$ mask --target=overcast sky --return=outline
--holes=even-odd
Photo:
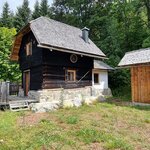
[[[23,0],[0,0],[0,14],[2,12],[2,8],[4,3],[7,1],[11,10],[14,12],[15,12],[18,6],[22,5]],[[29,5],[31,9],[32,11],[34,6],[34,5],[36,1],[37,0],[29,0]],[[51,5],[51,4],[53,0],[48,0],[49,5]],[[39,2],[42,0],[38,0]]]

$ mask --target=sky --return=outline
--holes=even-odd
[[[18,6],[22,5],[23,0],[0,0],[0,14],[2,12],[2,8],[4,3],[7,1],[9,5],[11,11],[12,10],[14,12],[15,12]],[[29,0],[29,5],[31,9],[32,10],[33,10],[35,2],[37,1],[35,0]],[[51,5],[51,4],[53,0],[48,0],[49,5]],[[38,0],[39,2],[42,0]]]

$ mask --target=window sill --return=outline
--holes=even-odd
[[[100,83],[94,83],[94,85],[100,85]]]
[[[76,83],[76,81],[64,81],[67,83]]]

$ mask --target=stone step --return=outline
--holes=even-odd
[[[25,110],[29,110],[29,105],[30,103],[34,103],[39,102],[37,100],[33,99],[28,99],[28,97],[21,97],[13,95],[14,96],[10,96],[8,97],[9,107],[11,111],[18,111]]]
[[[29,106],[27,101],[10,101],[9,104],[10,110],[13,111],[18,111],[25,110],[29,110],[29,107],[27,106]]]
[[[55,101],[51,102],[47,102],[35,103],[31,103],[29,106],[30,109],[34,112],[48,112],[57,110],[60,106],[60,102],[58,101]]]
[[[8,101],[26,101],[30,103],[33,102],[38,102],[38,100],[29,98],[28,97],[24,97],[14,96],[9,96],[8,99]]]

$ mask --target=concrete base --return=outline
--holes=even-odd
[[[98,96],[102,95],[106,97],[111,97],[112,96],[112,92],[111,92],[110,88],[106,89],[99,89],[92,87],[91,86],[92,90],[92,96]]]
[[[135,106],[150,106],[150,104],[146,103],[133,102],[131,103]]]

